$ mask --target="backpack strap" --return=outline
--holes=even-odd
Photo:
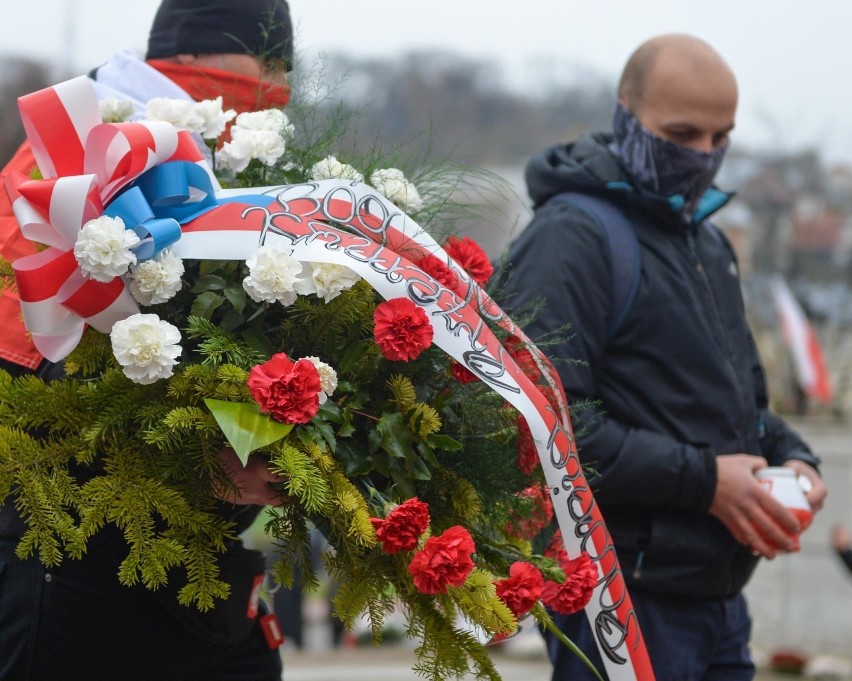
[[[572,192],[563,192],[548,199],[548,203],[556,201],[573,205],[591,217],[603,232],[608,248],[608,254],[611,267],[611,280],[613,295],[613,303],[611,320],[607,330],[608,339],[612,339],[621,326],[629,311],[637,294],[640,279],[641,259],[638,239],[632,225],[623,213],[609,202],[597,196]]]

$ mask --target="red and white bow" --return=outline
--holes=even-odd
[[[53,362],[62,359],[78,344],[87,323],[107,334],[115,322],[137,312],[138,308],[121,277],[105,283],[86,278],[77,263],[73,251],[78,232],[87,221],[99,217],[110,200],[127,185],[153,166],[172,159],[202,162],[203,157],[188,133],[178,131],[168,122],[149,122],[103,124],[96,96],[87,77],[82,76],[21,98],[19,106],[30,144],[43,179],[31,180],[19,175],[8,180],[7,187],[21,231],[30,240],[48,247],[39,253],[16,260],[13,265],[25,323],[39,352]]]

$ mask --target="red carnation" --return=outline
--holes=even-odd
[[[455,292],[458,290],[458,281],[454,272],[442,261],[434,255],[428,255],[421,258],[415,262],[417,266],[436,280],[443,286]]]
[[[526,347],[513,343],[508,346],[510,355],[525,375],[534,383],[540,383],[543,379],[543,375],[530,350]]]
[[[530,563],[518,561],[510,565],[509,578],[495,582],[497,596],[505,603],[517,619],[526,614],[541,596],[544,580],[539,570]]]
[[[408,568],[416,588],[423,594],[432,594],[445,593],[447,586],[461,586],[475,566],[470,555],[476,551],[472,537],[466,529],[460,526],[453,526],[437,537],[430,537],[422,549],[415,554]]]
[[[564,563],[568,562],[567,552],[565,549],[560,529],[556,531],[544,552],[545,556],[554,560],[561,565]]]
[[[566,580],[562,584],[551,581],[545,581],[541,596],[543,603],[559,614],[572,614],[585,608],[591,599],[593,592],[598,580],[598,572],[588,553],[584,551],[577,559],[564,562],[560,565],[566,574]]]
[[[284,423],[297,424],[308,423],[319,411],[319,394],[321,390],[320,376],[314,364],[308,360],[301,359],[294,363],[283,353],[277,353],[264,363],[253,367],[247,381],[252,397],[260,406],[262,412],[268,413],[276,420]]]
[[[395,361],[408,361],[416,358],[431,345],[433,337],[433,329],[425,311],[407,298],[395,298],[383,302],[377,306],[374,312],[374,338],[386,358]]]
[[[469,237],[461,239],[450,237],[445,247],[447,252],[480,286],[484,286],[493,274],[494,270],[486,254],[478,244]]]
[[[545,398],[550,406],[557,412],[559,411],[560,400],[557,397],[557,390],[548,385],[540,384],[542,385],[537,385],[537,388]]]
[[[526,475],[530,475],[540,462],[540,460],[532,434],[524,418],[520,415],[516,421],[518,433],[517,442],[517,457],[516,462],[519,469]]]
[[[518,496],[531,499],[533,504],[530,512],[523,517],[513,514],[510,520],[507,530],[508,534],[524,539],[531,540],[544,528],[548,525],[553,516],[553,507],[548,488],[541,484],[535,484],[522,491]]]
[[[377,537],[386,553],[395,553],[403,551],[409,551],[415,548],[421,535],[425,532],[429,524],[428,505],[414,497],[406,501],[392,510],[385,519],[375,518],[370,519],[376,531]]]
[[[478,380],[478,377],[463,365],[457,362],[453,361],[451,365],[451,370],[454,378],[461,384],[467,384]]]

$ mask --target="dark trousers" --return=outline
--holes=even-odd
[[[193,610],[175,604],[175,608],[183,608],[182,620],[169,610],[171,602],[165,607],[162,598],[176,599],[174,591],[156,595],[143,586],[125,587],[119,584],[114,563],[108,566],[94,552],[78,562],[65,558],[61,568],[47,571],[36,558],[21,562],[14,554],[17,539],[0,537],[0,681],[151,681],[280,681],[281,663],[278,649],[270,650],[256,619],[243,638],[226,643],[215,641],[186,623]]]
[[[679,596],[668,596],[636,591],[631,596],[657,681],[749,681],[754,678],[755,668],[751,660],[748,646],[751,628],[751,622],[744,595],[718,599],[695,599]],[[554,666],[552,681],[593,681],[595,676],[555,637],[545,634],[549,654]],[[606,679],[606,674],[585,613],[569,616],[556,615],[555,622],[589,658]]]

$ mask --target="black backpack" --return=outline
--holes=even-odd
[[[608,338],[612,339],[621,326],[629,311],[637,294],[640,278],[641,258],[638,240],[632,224],[620,210],[604,199],[597,196],[568,191],[558,194],[548,199],[548,203],[556,201],[570,204],[581,210],[593,219],[603,232],[607,244],[610,263],[613,295],[613,312],[608,329]]]

